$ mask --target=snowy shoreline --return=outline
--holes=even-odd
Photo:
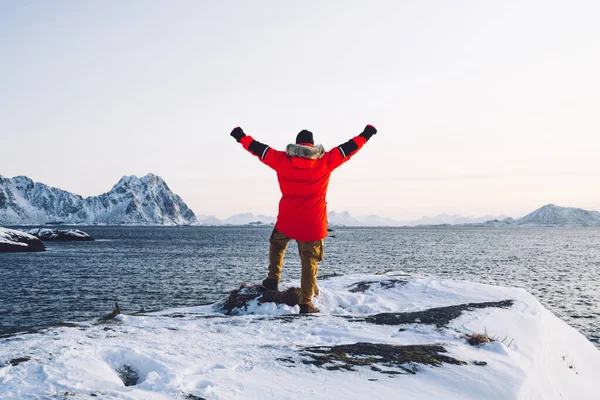
[[[234,316],[227,316],[214,305],[174,309],[143,315],[119,315],[113,320],[96,325],[54,328],[28,335],[17,335],[0,340],[0,398],[6,399],[69,394],[70,398],[166,399],[298,398],[306,396],[331,399],[363,398],[466,399],[594,399],[600,390],[596,372],[600,369],[600,353],[585,337],[549,312],[532,296],[522,289],[388,273],[384,275],[349,275],[319,281],[320,297],[316,302],[323,312],[319,316],[297,317],[298,307],[250,301],[247,309],[237,309]],[[443,324],[426,320],[438,307],[490,303],[489,307],[465,309]],[[468,345],[465,335],[485,333],[497,341],[478,346]],[[389,324],[373,323],[373,315],[398,315],[403,318]],[[431,349],[431,357],[417,357],[409,351]],[[135,377],[134,384],[126,386],[123,379],[127,371]]]

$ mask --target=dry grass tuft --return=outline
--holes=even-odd
[[[466,338],[468,343],[473,346],[477,346],[495,341],[496,340],[492,338],[487,335],[487,333],[482,333],[484,334],[467,334],[462,337]]]

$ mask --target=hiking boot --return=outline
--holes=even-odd
[[[318,308],[314,307],[312,303],[309,303],[305,304],[300,304],[300,314],[319,313],[320,311]]]
[[[263,294],[261,298],[260,297],[260,302],[273,302],[278,290],[278,281],[274,279],[267,278],[262,281]]]

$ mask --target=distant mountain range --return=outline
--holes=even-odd
[[[553,226],[576,227],[600,227],[600,212],[568,207],[562,207],[552,204],[548,204],[518,219],[514,219],[506,216],[494,217],[488,215],[481,217],[467,217],[456,214],[451,215],[443,214],[433,217],[425,217],[412,221],[400,221],[374,216],[363,216],[354,218],[347,212],[338,213],[332,212],[328,213],[330,225],[353,226],[437,226],[443,225],[462,226]]]
[[[405,221],[374,215],[363,215],[354,217],[347,211],[339,212],[332,211],[328,213],[328,221],[331,226],[347,226],[351,227],[366,226],[374,227],[381,226],[407,226],[430,225],[480,223],[494,219],[503,219],[507,216],[501,216],[467,217],[456,214],[450,215],[446,214],[442,214],[432,217],[423,217],[417,220],[411,221]],[[235,215],[225,219],[221,220],[213,216],[201,215],[196,216],[200,224],[217,226],[224,225],[246,225],[250,224],[257,225],[264,224],[266,225],[275,224],[276,217],[250,213],[244,213]]]
[[[124,224],[147,225],[273,225],[276,221],[275,217],[248,213],[238,214],[222,220],[213,216],[203,215],[196,216],[180,197],[172,192],[164,180],[157,175],[149,174],[141,178],[134,176],[125,176],[108,192],[100,195],[83,198],[82,196],[36,182],[25,176],[18,176],[10,179],[0,176],[0,225],[37,225],[57,223],[66,224]],[[442,214],[432,217],[424,217],[411,221],[404,221],[373,215],[363,215],[355,217],[346,211],[339,213],[332,211],[327,214],[330,226],[422,226],[445,225],[497,226],[600,226],[600,212],[559,206],[552,204],[548,204],[519,219],[502,216],[487,216],[478,217]]]
[[[451,225],[463,224],[482,223],[490,220],[497,219],[501,220],[506,218],[506,216],[494,216],[488,215],[481,217],[464,216],[457,214],[442,214],[431,217],[422,217],[419,219],[410,221],[404,220],[399,220],[373,215],[364,215],[353,217],[346,211],[339,213],[333,212],[328,212],[328,220],[331,225],[356,226],[408,226],[431,225],[442,225],[446,224]]]
[[[480,217],[464,216],[457,214],[442,214],[431,217],[424,217],[411,221],[404,221],[372,215],[363,215],[355,217],[346,211],[338,213],[333,211],[328,213],[328,221],[330,226],[364,227],[387,226],[407,227],[424,226],[439,226],[443,225],[462,226],[570,226],[574,227],[595,226],[600,226],[600,212],[584,210],[577,208],[561,207],[553,204],[548,204],[519,219],[502,216],[495,217],[488,215]],[[198,218],[199,223],[207,225],[221,225],[274,224],[277,218],[247,213],[233,216],[224,220],[220,220],[214,217],[203,216]]]
[[[19,176],[9,179],[0,176],[0,225],[20,225],[56,223],[71,224],[132,224],[181,225],[197,223],[195,214],[183,201],[180,197],[172,192],[162,178],[153,174],[149,174],[141,178],[134,176],[125,176],[108,192],[100,195],[83,198],[82,196],[36,182],[25,176]]]

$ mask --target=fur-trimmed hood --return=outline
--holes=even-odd
[[[298,144],[288,144],[286,150],[288,156],[304,158],[309,159],[318,159],[322,158],[325,154],[325,148],[320,144],[316,145],[312,147]]]

